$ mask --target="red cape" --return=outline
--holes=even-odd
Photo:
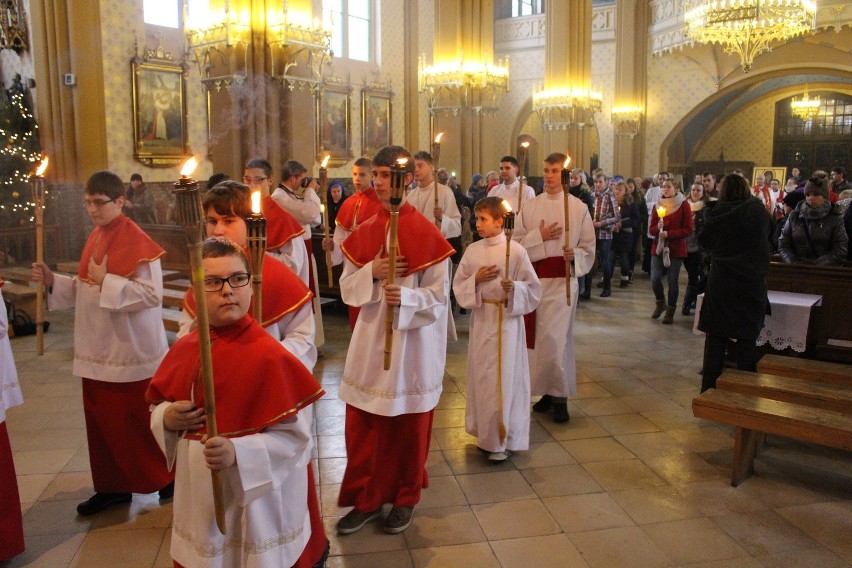
[[[405,203],[400,207],[398,228],[399,256],[405,257],[410,268],[404,275],[408,275],[421,271],[450,257],[456,252],[433,223],[420,213],[411,204]],[[348,259],[360,268],[374,259],[381,250],[386,257],[385,245],[389,228],[390,213],[383,208],[378,213],[360,225],[341,245],[341,249]]]
[[[290,240],[304,233],[304,229],[293,216],[276,202],[270,196],[266,196],[261,201],[261,210],[267,221],[267,250],[274,250],[282,247]]]
[[[220,436],[239,437],[256,433],[293,415],[322,396],[325,392],[306,368],[247,314],[233,325],[211,328],[215,396],[217,402],[216,417]],[[166,401],[192,400],[198,408],[204,405],[200,371],[198,331],[194,330],[172,346],[151,381],[146,394],[146,400],[154,404]],[[186,433],[186,438],[199,439],[206,433],[205,429]]]
[[[164,250],[155,242],[134,222],[124,215],[120,215],[106,226],[96,226],[89,236],[81,255],[78,272],[78,278],[82,281],[93,283],[88,274],[88,268],[89,260],[93,257],[99,265],[103,260],[104,255],[108,255],[107,272],[129,279],[136,271],[138,264],[145,262],[152,262],[165,254]]]
[[[344,201],[339,210],[335,219],[335,223],[348,231],[354,231],[356,226],[363,223],[382,210],[382,206],[376,194],[375,189],[371,188],[364,192],[359,192],[349,197]]]
[[[264,258],[262,270],[262,326],[266,327],[275,323],[288,314],[296,311],[311,300],[314,295],[296,274],[282,262],[267,253]],[[184,295],[183,309],[194,318],[196,317],[196,305],[192,287]],[[248,313],[252,313],[251,306]]]

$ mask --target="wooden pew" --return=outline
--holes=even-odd
[[[814,381],[762,373],[756,373],[734,370],[725,370],[717,381],[717,389],[728,392],[732,392],[786,402],[852,415],[852,391],[848,387]]]
[[[761,433],[773,434],[844,450],[852,451],[852,419],[848,414],[818,409],[812,407],[716,389],[710,389],[693,399],[693,414],[698,417],[736,426],[731,486],[736,487],[754,471],[754,460]]]
[[[758,372],[826,383],[844,386],[852,388],[852,365],[848,365],[823,361],[770,354],[765,354],[757,364]]]

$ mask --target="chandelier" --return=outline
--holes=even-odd
[[[817,116],[820,112],[821,101],[819,97],[810,98],[807,89],[806,89],[802,98],[794,98],[791,102],[791,111],[793,115],[799,118],[804,122]]]
[[[494,112],[498,110],[504,93],[509,90],[509,72],[507,63],[504,59],[496,63],[464,61],[443,62],[429,66],[425,65],[425,57],[421,55],[418,67],[418,89],[420,93],[426,93],[428,98],[427,106],[431,115],[439,113],[451,113],[456,115],[464,109],[468,109],[478,114],[485,112]]]
[[[546,130],[567,130],[570,125],[577,125],[581,128],[591,121],[594,113],[601,110],[603,97],[601,92],[581,87],[565,87],[565,88],[534,91],[532,97],[532,110],[538,114]]]
[[[771,50],[770,43],[776,41],[787,41],[814,28],[816,5],[812,0],[692,0],[686,5],[685,14],[688,35],[694,40],[701,43],[721,45],[726,53],[737,54],[744,72],[749,71],[756,56]]]
[[[642,107],[638,106],[620,106],[618,107],[613,107],[611,111],[611,120],[616,128],[616,135],[624,137],[633,138],[638,134],[640,121],[642,116]]]

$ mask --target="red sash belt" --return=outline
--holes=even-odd
[[[558,257],[549,257],[532,263],[534,270],[539,278],[566,278],[566,263],[563,257]],[[525,328],[527,349],[535,349],[536,309],[530,313],[523,316]]]

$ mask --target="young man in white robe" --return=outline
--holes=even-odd
[[[158,447],[148,427],[149,413],[144,397],[148,382],[167,352],[167,341],[161,313],[163,286],[160,258],[165,252],[131,220],[121,213],[125,200],[123,181],[112,172],[102,171],[94,173],[85,184],[83,203],[95,227],[84,246],[77,275],[73,278],[53,273],[45,263],[32,263],[32,280],[44,283],[48,290],[47,303],[49,310],[75,308],[73,374],[82,378],[84,410],[91,472],[95,494],[76,508],[81,516],[94,514],[108,507],[130,502],[134,493],[149,493],[159,490],[161,498],[171,498],[173,477],[162,461]]]
[[[545,159],[543,172],[545,191],[526,204],[519,215],[513,238],[524,246],[542,285],[542,295],[538,309],[527,317],[527,343],[529,350],[531,393],[542,397],[532,408],[539,413],[553,409],[553,422],[564,423],[570,419],[567,407],[567,397],[576,393],[576,365],[573,341],[573,327],[579,292],[578,277],[588,273],[594,261],[596,244],[593,221],[585,203],[569,194],[569,225],[567,235],[565,229],[564,200],[566,196],[561,184],[562,166],[566,159],[565,154],[553,153]],[[570,279],[571,302],[569,306],[566,297],[566,283]],[[570,275],[566,275],[566,260],[570,265]]]
[[[422,151],[414,154],[414,178],[416,182],[416,188],[408,193],[405,200],[424,216],[435,224],[446,239],[454,239],[461,236],[461,214],[456,203],[452,190],[447,186],[435,180],[434,163],[433,158],[428,152]]]
[[[23,403],[23,399],[19,383],[8,334],[8,323],[7,312],[0,292],[0,504],[0,561],[7,560],[23,552],[25,547],[20,498],[16,473],[6,423],[6,411]],[[0,277],[0,289],[3,285],[3,279]]]
[[[537,307],[541,296],[541,285],[524,248],[517,242],[509,241],[509,273],[505,275],[507,242],[504,230],[504,209],[501,198],[487,197],[477,202],[474,208],[477,230],[482,239],[468,246],[454,277],[453,290],[460,306],[471,310],[469,330],[467,397],[465,416],[465,432],[478,438],[478,447],[489,454],[489,461],[498,462],[506,460],[510,452],[524,451],[529,449],[530,399],[529,369],[523,316]],[[505,436],[501,436],[500,425],[505,429]]]
[[[403,147],[389,146],[380,150],[373,159],[374,186],[384,208],[361,226],[341,245],[346,259],[340,283],[345,304],[361,308],[349,347],[338,397],[346,403],[345,431],[347,462],[338,500],[339,507],[355,507],[337,522],[339,534],[352,534],[382,514],[382,504],[391,503],[393,507],[384,522],[384,531],[393,534],[404,531],[411,523],[422,489],[429,485],[425,465],[429,447],[433,415],[442,390],[449,322],[450,256],[455,252],[433,223],[406,202],[399,207],[399,252],[393,285],[387,281],[391,268],[387,256],[388,232],[391,204],[391,168],[399,158],[408,158],[404,183],[411,182],[411,156]],[[392,344],[389,369],[383,370],[387,310],[392,310]]]
[[[535,194],[533,188],[525,184],[521,188],[521,183],[518,177],[519,171],[519,165],[517,160],[514,156],[508,155],[501,158],[499,165],[500,175],[501,182],[497,185],[489,190],[487,194],[490,197],[497,197],[507,200],[515,212],[522,211],[524,203],[534,198]]]

